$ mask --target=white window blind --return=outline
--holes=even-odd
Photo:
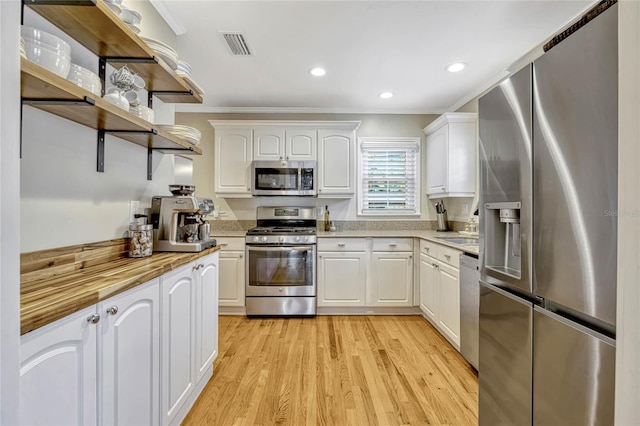
[[[419,214],[419,138],[413,138],[397,140],[389,138],[385,140],[370,140],[365,139],[360,141],[360,214],[384,214],[388,215],[399,214]]]

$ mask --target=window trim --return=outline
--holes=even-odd
[[[409,217],[413,218],[421,216],[421,203],[422,199],[421,190],[422,137],[359,137],[357,140],[357,165],[356,212],[357,216],[368,217],[385,217],[396,218]],[[416,190],[416,212],[412,213],[402,212],[394,212],[390,210],[370,211],[362,212],[362,202],[363,194],[362,190],[363,178],[363,167],[362,148],[363,144],[374,145],[379,145],[383,147],[393,147],[394,144],[399,145],[414,145],[418,148],[416,163],[416,180],[415,184]]]

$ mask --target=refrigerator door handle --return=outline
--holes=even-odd
[[[582,325],[560,315],[539,306],[534,306],[534,311],[542,315],[546,316],[563,324],[588,335],[596,338],[614,347],[616,346],[616,341],[613,339],[603,334]]]
[[[492,285],[480,280],[480,285],[503,296],[508,298],[516,302],[525,306],[529,306],[530,307],[533,303],[527,300],[507,291],[502,289],[499,287]]]

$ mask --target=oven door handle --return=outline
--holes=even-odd
[[[314,246],[288,246],[284,247],[280,246],[271,246],[267,247],[261,246],[246,246],[249,251],[263,252],[274,251],[289,251],[293,250],[298,251],[309,251],[313,250]]]

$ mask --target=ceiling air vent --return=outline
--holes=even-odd
[[[231,51],[235,55],[252,55],[252,52],[249,47],[243,35],[243,34],[235,32],[223,32],[222,35],[227,43]]]

